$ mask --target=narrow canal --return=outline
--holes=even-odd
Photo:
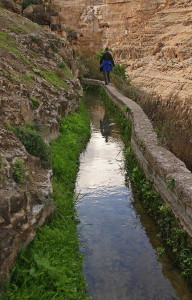
[[[86,104],[90,115],[92,131],[91,137],[86,150],[81,156],[80,169],[78,175],[76,186],[76,191],[79,196],[79,200],[76,207],[78,216],[80,220],[80,227],[81,251],[85,254],[84,265],[84,272],[88,286],[88,292],[93,300],[166,300],[177,299],[188,300],[192,299],[191,295],[178,271],[174,267],[166,254],[159,258],[156,249],[162,243],[156,236],[155,226],[152,221],[145,213],[137,200],[134,200],[130,184],[127,183],[126,172],[124,167],[123,146],[118,129],[115,125],[113,120],[99,99],[99,96],[89,92],[86,97]]]

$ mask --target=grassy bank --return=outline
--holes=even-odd
[[[191,239],[175,217],[168,205],[162,200],[160,196],[154,188],[152,183],[147,180],[143,170],[138,165],[130,149],[131,129],[131,125],[120,110],[115,105],[107,95],[103,89],[99,88],[100,94],[104,102],[114,115],[116,122],[120,129],[121,135],[125,145],[125,155],[126,167],[132,186],[135,197],[138,197],[147,213],[152,217],[157,226],[158,234],[162,241],[162,246],[157,249],[158,254],[162,254],[166,248],[171,256],[174,263],[180,270],[182,275],[183,275],[191,289],[192,287],[192,248]],[[169,182],[167,187],[171,189],[171,182]]]
[[[86,287],[85,280],[82,274],[82,256],[79,251],[79,241],[77,227],[78,220],[74,206],[74,201],[75,197],[74,192],[76,178],[79,162],[79,156],[85,146],[90,134],[90,127],[88,115],[83,104],[81,104],[80,111],[65,118],[61,121],[60,137],[51,143],[52,154],[53,176],[54,200],[56,207],[56,212],[52,219],[44,226],[38,229],[34,241],[26,248],[22,250],[11,273],[11,279],[6,291],[6,299],[22,300],[27,299],[33,300],[48,299],[83,300],[90,299],[86,292]]]

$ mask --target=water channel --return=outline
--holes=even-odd
[[[98,95],[89,92],[86,96],[86,104],[90,116],[92,133],[87,148],[81,156],[80,166],[76,186],[76,191],[79,195],[79,200],[76,207],[78,216],[80,221],[80,227],[81,251],[85,254],[84,265],[84,272],[88,286],[88,292],[92,300],[168,300],[175,299],[190,300],[192,297],[183,279],[166,254],[159,257],[156,250],[163,243],[156,237],[157,233],[152,220],[145,212],[142,208],[138,200],[134,199],[130,184],[127,182],[123,156],[123,145],[117,128],[112,118],[100,100]]]

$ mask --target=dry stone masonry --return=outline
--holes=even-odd
[[[131,121],[132,125],[131,148],[139,164],[144,171],[146,176],[154,185],[157,190],[179,220],[190,236],[192,238],[192,174],[186,167],[184,163],[177,158],[169,151],[158,145],[157,137],[154,131],[150,121],[139,105],[130,99],[124,96],[116,90],[114,86],[110,84],[106,87],[102,81],[87,79],[83,82],[94,85],[99,85],[104,88],[109,96],[119,108],[125,110],[125,105],[127,108],[126,117]],[[174,181],[172,188],[167,184],[173,179]]]

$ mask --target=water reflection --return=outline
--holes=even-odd
[[[150,219],[145,213],[137,200],[133,198],[131,187],[126,186],[125,181],[125,174],[123,156],[123,145],[116,127],[110,115],[105,110],[98,98],[91,95],[87,95],[87,105],[90,115],[92,123],[92,136],[86,150],[81,157],[81,163],[76,186],[77,193],[81,195],[77,210],[82,225],[81,238],[82,244],[81,251],[85,253],[84,270],[88,285],[88,291],[93,300],[164,300],[177,299],[188,300],[192,298],[181,277],[178,272],[170,262],[168,256],[163,256],[160,260],[154,248],[161,244],[157,238],[155,228]]]
[[[111,122],[107,113],[106,114],[106,110],[104,116],[102,120],[100,120],[100,130],[103,137],[105,137],[105,141],[108,142],[108,137],[110,136],[114,123]]]

